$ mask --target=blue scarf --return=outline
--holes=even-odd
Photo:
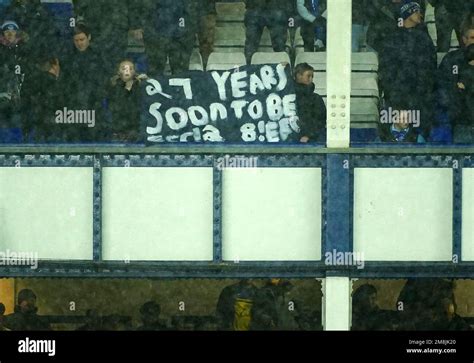
[[[405,140],[410,130],[409,128],[408,128],[401,130],[396,130],[392,124],[391,131],[390,129],[392,135],[397,142],[401,142]]]

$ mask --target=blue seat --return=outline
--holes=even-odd
[[[432,142],[447,143],[452,143],[453,141],[452,128],[450,125],[439,125],[441,126],[436,126],[432,128],[430,135],[430,139]]]
[[[359,142],[364,143],[371,142],[375,142],[376,139],[378,135],[377,130],[376,128],[351,128],[351,141],[354,142]]]
[[[22,143],[23,139],[22,129],[18,128],[0,128],[0,144],[18,144]]]

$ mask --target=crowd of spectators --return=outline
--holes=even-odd
[[[172,75],[188,71],[193,49],[197,43],[205,66],[214,49],[217,27],[216,0],[73,0],[74,15],[67,22],[70,33],[61,28],[40,0],[3,0],[0,4],[0,142],[47,143],[115,142],[136,143],[143,141],[140,130],[140,84],[147,76],[141,72],[155,76],[164,74],[168,63]],[[352,51],[376,52],[379,59],[379,89],[381,97],[381,110],[393,116],[392,122],[379,124],[379,142],[415,142],[438,141],[432,131],[441,126],[449,127],[456,143],[474,143],[474,113],[472,98],[474,94],[474,0],[353,0]],[[264,27],[269,29],[273,52],[288,52],[288,37],[299,27],[306,52],[326,51],[327,0],[246,0],[245,24],[246,36],[244,53],[248,64],[258,50]],[[300,137],[301,142],[323,141],[326,108],[319,97],[308,97],[308,87],[302,89],[298,70],[310,71],[307,65],[294,65],[297,94],[306,99],[298,101],[298,112],[304,114],[306,133]],[[94,124],[71,125],[57,121],[57,110],[93,110],[95,117]],[[130,38],[143,43],[147,60],[145,69],[139,70],[127,50]],[[423,20],[429,2],[435,9],[437,39],[436,47]],[[447,54],[438,68],[437,53],[451,51],[451,35],[455,30],[460,46]]]
[[[160,304],[154,300],[147,301],[139,309],[139,322],[133,322],[132,317],[117,314],[103,315],[96,309],[88,309],[83,317],[74,321],[75,329],[82,331],[113,330],[161,331],[170,330],[269,331],[322,330],[321,312],[306,302],[292,297],[294,286],[290,281],[279,278],[270,278],[260,287],[252,280],[244,279],[223,288],[220,293],[212,315],[204,316],[186,316],[186,314],[175,315],[170,318],[163,317]],[[395,305],[386,310],[380,308],[377,288],[370,284],[363,284],[356,288],[352,295],[352,315],[351,330],[356,331],[443,331],[472,330],[469,320],[459,316],[455,295],[455,281],[436,278],[408,279],[399,293]],[[0,331],[14,330],[31,331],[52,330],[54,322],[50,317],[38,314],[37,296],[30,288],[19,291],[13,313],[4,316],[5,306],[0,303]]]

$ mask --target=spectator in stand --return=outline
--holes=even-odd
[[[325,11],[327,7],[326,0],[297,0],[297,10],[303,21],[301,28],[301,35],[303,39],[305,52],[324,51],[326,42],[326,20],[322,15]]]
[[[282,52],[286,51],[286,43],[288,39],[288,31],[289,19],[294,10],[294,2],[290,1],[272,0],[246,0],[246,8],[245,21],[246,31],[245,52],[247,64],[250,64],[253,54],[258,51],[259,44],[265,27],[269,29],[274,52]]]
[[[435,9],[435,13],[437,36],[437,51],[440,52],[445,53],[449,51],[451,47],[451,39],[453,30],[455,31],[460,45],[462,45],[461,23],[474,8],[474,0],[428,0]]]
[[[352,52],[361,52],[367,45],[367,33],[368,29],[369,19],[367,12],[368,2],[371,0],[353,0],[352,3]]]
[[[5,326],[9,329],[15,331],[38,331],[51,330],[48,322],[43,318],[37,315],[38,308],[36,306],[36,302],[37,298],[33,291],[28,289],[23,289],[18,293],[17,304],[14,309],[14,313],[5,317]]]
[[[416,131],[426,139],[429,134],[434,115],[434,86],[436,73],[437,59],[436,51],[432,41],[423,24],[420,5],[415,2],[407,2],[400,10],[401,26],[385,39],[382,51],[379,55],[380,60],[379,73],[381,90],[384,94],[386,107],[395,109],[402,104],[404,110],[412,112],[419,112],[420,118],[420,128]]]
[[[200,52],[203,60],[204,70],[206,68],[210,54],[213,52],[215,39],[216,29],[217,16],[216,5],[217,0],[204,0],[204,4],[198,8],[199,12],[198,36]]]
[[[153,301],[150,301],[142,305],[140,309],[140,313],[143,325],[136,330],[143,331],[160,331],[167,330],[166,326],[160,322],[161,306],[157,303]]]
[[[6,21],[1,25],[0,46],[0,142],[11,143],[17,143],[22,142],[20,110],[20,96],[21,86],[24,75],[24,71],[27,67],[27,58],[28,54],[25,52],[26,40],[17,23],[13,21]]]
[[[58,49],[58,43],[59,33],[54,24],[49,14],[39,0],[13,0],[6,11],[6,19],[14,20],[22,30],[26,33],[29,39],[28,43],[28,53],[31,58],[36,58],[35,61],[42,57],[42,55],[47,53],[54,54],[59,54],[62,49]]]
[[[288,304],[286,300],[286,295],[292,289],[292,284],[288,281],[283,280],[279,278],[273,278],[268,281],[266,285],[259,289],[255,297],[251,312],[252,319],[250,329],[259,331],[266,330],[294,330],[297,328],[296,317],[289,316]]]
[[[397,143],[425,143],[426,141],[424,137],[417,132],[415,128],[419,127],[418,113],[409,110],[407,106],[403,107],[396,107],[392,109],[382,111],[385,115],[381,117],[379,128],[379,137],[377,141]],[[388,118],[384,121],[383,117]]]
[[[129,29],[135,29],[139,27],[137,17],[137,8],[141,2],[129,0],[108,0],[104,1],[90,0],[74,0],[74,12],[79,21],[88,25],[90,31],[94,36],[94,43],[101,55],[102,62],[106,62],[108,73],[112,73],[116,64],[126,57],[128,41],[128,33]]]
[[[130,143],[135,143],[139,140],[140,122],[140,82],[146,79],[147,75],[138,75],[135,70],[135,64],[130,60],[124,60],[118,65],[117,74],[112,78],[107,90],[108,107],[111,114],[111,122],[108,128],[111,135],[111,140],[115,142]]]
[[[147,6],[143,8],[141,13],[145,15],[141,21],[140,28],[133,31],[134,36],[138,39],[142,38],[144,39],[149,66],[148,73],[153,77],[164,74],[168,58],[173,75],[187,71],[189,68],[190,60],[198,28],[199,17],[195,16],[199,13],[198,8],[202,4],[197,0],[160,0],[147,3]]]
[[[96,331],[100,330],[101,326],[101,319],[97,311],[93,309],[89,309],[86,311],[85,318],[85,324],[76,329],[78,331]]]
[[[402,0],[369,0],[367,7],[367,15],[369,19],[369,24],[367,32],[367,45],[377,52],[382,51],[385,40],[387,37],[395,32],[397,28],[397,21],[399,17],[399,13],[402,2]]]
[[[397,302],[397,312],[400,322],[400,330],[470,330],[470,328],[464,320],[456,314],[456,302],[454,293],[455,287],[455,282],[443,279],[420,278],[418,279],[409,279],[406,283],[399,295]]]
[[[0,332],[3,331],[10,331],[10,329],[9,329],[4,326],[4,321],[5,317],[4,315],[5,311],[5,307],[3,303],[0,303]]]
[[[462,64],[459,70],[458,91],[460,94],[460,106],[458,117],[455,123],[454,132],[454,143],[474,143],[474,44],[470,44],[465,50],[465,60]]]
[[[77,24],[73,33],[73,41],[75,48],[71,55],[64,61],[64,74],[67,87],[67,107],[72,110],[76,111],[93,111],[97,118],[101,117],[102,102],[105,97],[105,92],[107,73],[103,63],[99,52],[92,41],[92,36],[88,28],[82,24]],[[89,127],[89,124],[76,125],[77,131],[70,135],[71,139],[68,141],[81,142],[88,142],[100,139],[100,134],[103,130],[100,129],[100,122],[96,121],[94,127]]]
[[[242,280],[237,283],[226,287],[220,293],[216,309],[216,314],[218,329],[220,330],[243,331],[248,331],[250,328],[252,317],[251,312],[257,290],[256,286],[249,280]]]
[[[460,92],[458,85],[460,71],[463,67],[466,57],[466,51],[469,46],[474,44],[474,22],[465,21],[461,29],[462,38],[462,42],[465,46],[460,49],[450,52],[445,56],[439,67],[437,77],[437,112],[436,121],[440,124],[451,124],[456,130],[458,121],[462,119],[461,115],[463,108],[463,104],[462,95],[467,93]],[[459,132],[455,133],[459,136],[462,136]]]
[[[30,140],[30,137],[33,142],[42,143],[68,141],[63,135],[71,126],[62,125],[55,123],[56,111],[61,110],[66,106],[66,92],[67,90],[62,73],[60,63],[58,58],[54,56],[45,56],[37,64],[37,69],[33,72],[27,74],[22,87],[21,110],[25,139]]]
[[[300,63],[295,68],[295,82],[296,104],[299,117],[300,133],[300,143],[317,142],[324,142],[326,139],[326,126],[327,112],[325,104],[321,96],[315,93],[315,85],[313,82],[314,70],[308,63]]]

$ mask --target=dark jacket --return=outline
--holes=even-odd
[[[437,64],[437,53],[432,41],[424,26],[420,26],[412,29],[399,28],[391,35],[386,38],[384,42],[383,50],[379,55],[380,60],[379,73],[381,90],[383,91],[385,100],[389,106],[402,105],[409,110],[421,110],[424,129],[431,121],[431,114],[434,110],[434,88]]]
[[[80,52],[75,49],[71,55],[63,62],[62,70],[67,84],[68,100],[69,107],[73,109],[98,109],[105,94],[106,79],[107,75],[106,71],[103,67],[104,63],[101,60],[100,54],[96,51],[94,47],[90,46],[86,51]]]
[[[454,123],[459,118],[461,109],[462,109],[460,94],[457,84],[459,81],[459,72],[455,73],[455,69],[460,69],[465,61],[465,56],[464,49],[460,49],[455,51],[447,53],[440,65],[437,74],[437,107],[439,112],[446,114],[450,122]]]
[[[9,329],[15,331],[44,331],[51,330],[49,323],[42,317],[37,315],[36,313],[30,313],[26,314],[21,312],[20,308],[17,306],[14,313],[6,316],[5,318],[4,325]]]
[[[26,32],[29,36],[29,40],[27,44],[29,56],[32,58],[40,57],[45,54],[59,53],[59,32],[51,17],[39,0],[31,0],[22,5],[17,1],[13,1],[6,11],[6,18],[16,21],[22,31]]]
[[[465,86],[464,90],[458,88],[459,97],[460,101],[460,111],[458,116],[455,120],[455,124],[459,124],[466,125],[474,127],[474,66],[464,62],[460,69],[459,78],[459,82]]]
[[[13,115],[19,111],[20,103],[22,77],[27,68],[27,54],[25,51],[25,43],[21,40],[16,44],[8,45],[0,35],[0,93],[7,93],[11,95],[11,99],[9,100],[5,98],[0,99],[0,128],[5,127],[17,127],[20,125],[11,124],[12,118]]]
[[[110,84],[107,91],[107,95],[108,107],[111,114],[111,123],[108,128],[108,132],[109,136],[116,134],[121,139],[132,142],[137,141],[139,136],[140,112],[140,89],[139,82],[135,81],[130,91],[125,88],[125,83],[119,79],[115,85]]]
[[[35,132],[35,140],[38,142],[58,141],[63,139],[63,134],[66,130],[64,125],[59,125],[55,123],[55,115],[57,110],[61,110],[66,106],[65,93],[65,85],[63,76],[57,77],[47,72],[37,71],[26,76],[22,89],[22,96],[21,100],[22,108],[22,116],[25,134],[29,134],[34,128]]]
[[[285,293],[291,289],[291,283],[283,282],[276,285],[268,282],[265,286],[258,290],[252,308],[252,317],[251,330],[255,330],[259,331],[266,330],[293,330],[296,324],[293,317],[292,323],[288,317],[288,306],[285,300]]]
[[[315,88],[314,83],[308,86],[296,83],[295,82],[296,101],[297,111],[299,118],[299,123],[301,131],[299,137],[308,136],[311,142],[321,141],[324,140],[327,114],[326,107],[322,97],[314,92]]]

